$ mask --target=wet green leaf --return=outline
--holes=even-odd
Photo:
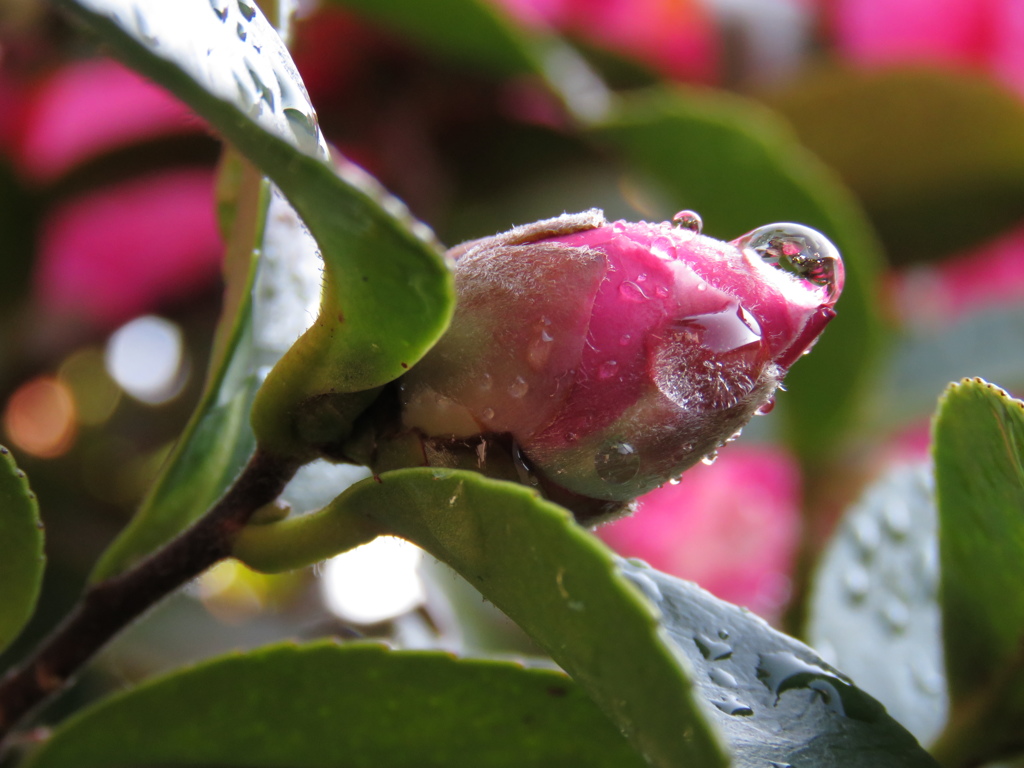
[[[125,62],[169,89],[208,121],[246,157],[275,182],[315,237],[324,259],[324,289],[319,318],[271,371],[255,403],[254,426],[258,441],[273,452],[301,454],[309,449],[296,419],[303,415],[299,406],[324,394],[366,392],[396,378],[424,354],[447,326],[453,303],[451,274],[428,229],[411,218],[401,203],[390,197],[369,177],[348,163],[336,172],[303,85],[280,38],[255,6],[218,0],[185,0],[171,4],[158,0],[59,0],[94,31]],[[341,421],[355,417],[363,401],[345,404]]]
[[[1024,751],[1019,723],[1024,715],[1024,497],[1024,403],[981,379],[966,379],[949,387],[941,400],[934,426],[934,453],[939,520],[940,561],[942,566],[941,594],[947,672],[952,700],[949,726],[934,749],[947,764],[980,764],[1005,754]]]
[[[118,573],[181,531],[214,503],[238,473],[255,446],[248,413],[259,382],[256,372],[259,365],[275,362],[274,350],[256,331],[253,301],[254,284],[260,270],[271,270],[277,254],[271,252],[258,259],[266,233],[266,218],[271,199],[270,186],[256,171],[230,152],[224,161],[239,178],[230,203],[232,211],[224,273],[226,284],[222,313],[215,335],[214,347],[203,395],[184,431],[132,521],[105,552],[91,577],[98,581]],[[315,272],[318,263],[314,252],[307,243],[304,251]],[[301,254],[302,241],[299,229],[293,226],[290,233]],[[289,317],[279,315],[278,322],[288,324]],[[270,307],[260,306],[255,312],[266,313]],[[296,312],[303,312],[301,305],[292,311],[292,323]]]
[[[846,514],[821,560],[813,583],[808,628],[810,643],[830,661],[852,677],[859,686],[883,702],[891,714],[925,744],[932,741],[944,727],[948,710],[938,589],[940,580],[936,512],[930,464],[897,466],[873,484]]]
[[[36,499],[30,488],[24,472],[18,468],[7,448],[0,446],[0,651],[7,647],[21,631],[34,611],[41,585],[45,563],[43,548],[44,537]]]
[[[793,221],[819,229],[838,246],[846,264],[847,284],[837,307],[838,315],[809,356],[796,364],[786,378],[787,391],[778,398],[790,445],[807,461],[817,462],[859,411],[866,386],[872,377],[881,339],[880,322],[874,302],[878,251],[869,224],[839,180],[799,143],[782,122],[767,109],[737,97],[703,91],[675,89],[654,91],[623,99],[609,119],[593,127],[593,136],[625,157],[627,169],[651,179],[667,200],[657,214],[668,220],[677,209],[690,208],[702,214],[707,234],[729,241],[765,223]]]
[[[940,514],[940,549],[943,568],[942,599],[949,621],[946,627],[951,691],[958,697],[965,696],[1000,673],[1007,661],[1020,653],[1020,642],[1024,632],[1024,499],[1024,404],[989,383],[975,378],[952,385],[943,396],[935,425],[936,480]]]
[[[694,584],[664,574],[640,564],[623,563],[623,574],[634,581],[663,614],[663,624],[676,648],[690,660],[698,693],[713,705],[714,718],[732,748],[734,768],[809,766],[820,768],[934,768],[938,766],[899,723],[888,715],[881,704],[820,658],[813,649],[775,630],[750,612],[719,600]]]
[[[63,3],[89,24],[125,61],[161,83],[203,115],[280,186],[302,213],[326,259],[323,276],[303,224],[281,203],[284,214],[267,217],[270,189],[251,172],[241,173],[237,157],[226,163],[227,198],[220,201],[222,224],[230,234],[225,271],[228,287],[203,401],[137,518],[101,562],[94,577],[110,576],[182,529],[221,494],[255,445],[248,414],[261,378],[309,323],[309,278],[318,297],[322,278],[326,284],[320,320],[289,353],[286,364],[274,368],[264,388],[259,434],[282,451],[305,449],[296,445],[291,405],[313,393],[364,390],[388,381],[413,363],[444,328],[451,303],[450,277],[439,253],[410,231],[418,226],[368,178],[342,179],[326,161],[327,151],[304,89],[280,39],[255,7],[201,0],[171,5],[151,0],[67,0]]]
[[[304,545],[310,562],[353,545],[364,532],[375,528],[407,538],[450,565],[537,641],[581,685],[653,765],[665,768],[683,765],[724,766],[727,762],[717,733],[706,724],[707,709],[693,697],[689,667],[669,644],[658,623],[659,614],[620,573],[616,559],[596,538],[578,526],[564,509],[543,500],[527,487],[487,479],[474,472],[419,469],[390,471],[355,485],[308,521],[312,535],[302,536],[302,522],[268,533],[269,553],[242,538],[243,552],[235,551],[251,566],[281,567],[276,550],[296,555]],[[283,567],[296,567],[303,563],[294,560]]]
[[[439,653],[390,651],[380,646],[322,643],[299,646],[279,646],[216,660],[157,679],[103,701],[60,726],[28,763],[35,768],[79,768],[150,764],[169,766],[210,765],[245,765],[254,768],[378,768],[418,768],[466,765],[484,768],[535,766],[639,768],[645,763],[576,685],[558,672],[525,668],[505,662],[459,660]]]
[[[870,70],[826,70],[770,99],[771,103],[790,119],[801,141],[835,169],[864,204],[886,247],[889,260],[898,264],[935,259],[983,242],[1024,219],[1024,113],[1020,97],[983,76],[955,72],[950,69],[886,68]]]
[[[721,760],[716,731],[723,733],[732,749],[732,764],[738,768],[808,764],[818,766],[931,766],[935,765],[907,731],[884,712],[884,707],[796,640],[778,632],[747,611],[719,600],[696,586],[614,556],[559,509],[520,486],[500,483],[469,472],[418,469],[389,472],[353,487],[321,512],[283,524],[251,527],[236,554],[255,568],[299,567],[304,561],[281,559],[305,551],[310,562],[371,538],[374,531],[391,532],[413,541],[456,570],[546,649],[591,695],[655,765],[712,765]],[[629,582],[646,600],[624,586]],[[719,727],[708,730],[708,718]]]

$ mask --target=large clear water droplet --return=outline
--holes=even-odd
[[[517,443],[513,443],[512,453],[514,466],[519,480],[522,484],[535,487],[539,485],[539,479],[521,449]]]
[[[765,262],[795,277],[820,287],[824,302],[831,303],[838,299],[843,284],[844,274],[842,262],[837,249],[824,235],[806,226],[790,223],[779,223],[760,227],[737,239],[734,244],[743,249],[752,250]]]
[[[211,7],[218,18],[222,22],[226,21],[229,11],[227,3],[227,0],[210,0]]]
[[[661,342],[654,354],[654,378],[658,389],[681,408],[706,410],[731,408],[749,394],[756,385],[767,359],[767,354],[760,327],[753,315],[736,302],[717,312],[696,314],[675,319],[665,331]]]
[[[880,610],[882,618],[886,625],[893,634],[901,634],[906,631],[910,622],[910,610],[906,603],[897,595],[891,594],[886,597]]]
[[[718,699],[713,699],[712,702],[716,707],[727,714],[734,716],[741,716],[748,717],[754,714],[752,707],[741,701],[736,695],[730,694],[722,698]]]
[[[286,106],[283,111],[285,117],[300,149],[311,154],[315,154],[319,148],[318,141],[319,141],[317,120],[314,116],[302,110]]]
[[[761,654],[756,672],[758,678],[776,697],[776,702],[788,690],[805,689],[815,692],[828,710],[843,716],[869,722],[877,720],[885,711],[881,704],[856,687],[849,680],[814,663],[806,661],[787,651]]]
[[[605,481],[614,485],[626,484],[638,474],[641,464],[641,458],[632,445],[624,442],[613,442],[596,455],[594,463],[597,474]]]
[[[710,661],[717,661],[727,659],[731,657],[733,653],[733,648],[729,643],[719,640],[715,640],[703,635],[695,635],[694,641],[698,649],[704,658]]]
[[[870,575],[867,569],[859,564],[853,563],[846,571],[843,576],[843,584],[848,598],[854,602],[860,602],[866,597],[870,589]]]
[[[728,687],[735,688],[739,685],[737,679],[730,673],[724,669],[714,668],[709,672],[709,678],[715,683],[723,687]]]
[[[684,210],[677,213],[673,216],[673,224],[675,227],[689,230],[699,234],[702,232],[703,225],[701,216],[693,210]]]
[[[513,397],[518,399],[523,397],[529,392],[529,383],[521,376],[517,376],[515,380],[511,383],[507,389],[508,393]]]
[[[643,302],[649,298],[642,288],[636,283],[632,281],[625,281],[619,285],[619,294],[627,301],[635,303]]]

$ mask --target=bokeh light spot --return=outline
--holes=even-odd
[[[41,376],[22,384],[9,399],[3,417],[4,428],[10,442],[25,452],[40,458],[55,458],[65,453],[74,442],[76,431],[76,418],[75,403],[70,389],[57,378],[50,376]]]
[[[184,343],[180,327],[168,320],[147,314],[128,322],[111,335],[105,351],[105,362],[108,373],[129,395],[145,403],[156,405],[172,400],[182,389],[185,379]]]
[[[424,591],[418,572],[422,551],[408,542],[393,537],[384,536],[327,561],[323,568],[321,585],[324,601],[330,611],[344,620],[359,624],[373,624],[394,618],[418,607],[424,600]]]

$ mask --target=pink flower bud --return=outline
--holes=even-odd
[[[440,344],[402,380],[403,423],[429,438],[465,441],[478,436],[511,436],[515,457],[528,471],[528,478],[557,498],[552,488],[590,499],[624,503],[668,481],[730,440],[757,411],[767,411],[785,370],[811,346],[831,316],[844,279],[837,250],[820,234],[797,224],[768,225],[727,244],[700,234],[700,217],[688,211],[677,215],[674,223],[608,223],[597,210],[535,223],[453,249],[458,302],[454,323]]]

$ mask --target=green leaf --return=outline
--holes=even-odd
[[[584,688],[654,766],[724,766],[727,762],[716,732],[707,725],[707,709],[693,697],[689,667],[669,644],[658,623],[659,614],[620,573],[615,557],[595,538],[577,525],[565,510],[540,498],[531,488],[487,479],[474,472],[416,468],[387,472],[353,486],[308,522],[315,535],[301,537],[302,518],[278,530],[282,537],[263,560],[262,550],[243,535],[235,554],[254,567],[277,564],[277,550],[295,555],[304,541],[316,545],[308,553],[310,562],[348,546],[367,529],[393,533],[414,542],[451,566],[528,633]],[[263,535],[272,542],[275,525],[267,525]]]
[[[813,646],[885,705],[890,713],[924,743],[930,743],[944,727],[948,709],[942,638],[942,617],[938,597],[939,580],[938,525],[930,465],[900,465],[872,484],[846,515],[819,563],[810,599],[808,635]]]
[[[21,631],[33,612],[39,595],[45,565],[43,525],[40,519],[35,495],[30,489],[24,472],[17,467],[8,449],[0,445],[0,651],[7,647]]]
[[[322,511],[309,516],[307,535],[302,537],[303,517],[282,525],[253,526],[241,539],[241,559],[256,567],[280,565],[281,554],[307,547],[311,560],[354,544],[375,529],[402,535],[450,565],[545,648],[602,707],[655,766],[723,764],[716,731],[724,734],[732,750],[732,764],[738,768],[762,768],[766,765],[865,766],[934,766],[934,762],[879,703],[818,657],[810,648],[768,626],[763,620],[692,585],[638,563],[617,559],[556,506],[538,499],[530,489],[486,479],[471,472],[412,469],[385,473],[352,487]],[[282,538],[265,550],[259,546],[273,540],[275,527]],[[257,528],[261,539],[246,539]]]
[[[225,265],[226,292],[203,395],[181,437],[131,522],[105,552],[93,572],[92,580],[101,580],[115,575],[183,530],[221,496],[256,446],[248,416],[258,386],[257,367],[274,361],[274,349],[256,334],[252,291],[259,271],[272,269],[276,254],[260,248],[265,242],[267,209],[271,200],[270,187],[256,171],[230,152],[224,162],[239,180],[231,201],[232,214]],[[314,272],[318,263],[314,251],[306,244],[305,257],[313,261]],[[301,231],[293,226],[289,232],[302,249]],[[281,312],[277,321],[286,325],[290,317]],[[297,310],[301,319],[302,306],[292,311],[292,323]],[[270,308],[263,306],[254,311],[265,313]]]
[[[940,560],[942,567],[941,595],[947,670],[952,701],[949,727],[934,749],[950,764],[979,764],[1003,754],[1024,751],[1019,725],[1024,713],[1024,522],[1024,403],[981,379],[966,379],[949,387],[941,400],[934,426],[934,453],[939,519]]]
[[[942,398],[935,424],[935,455],[940,521],[940,549],[943,568],[942,599],[949,620],[946,629],[951,691],[958,697],[968,695],[1000,673],[1007,661],[1019,654],[1024,628],[1024,408],[1024,404],[994,386],[977,378],[951,385]]]
[[[899,264],[938,258],[981,243],[1024,219],[1024,144],[1019,140],[1024,128],[1024,105],[1017,95],[982,76],[942,69],[884,68],[869,71],[828,69],[772,98],[771,103],[790,119],[801,140],[840,174],[867,209],[885,245],[890,261]]]
[[[800,361],[786,377],[787,392],[778,399],[791,447],[807,462],[817,462],[857,414],[879,352],[881,329],[874,298],[874,281],[880,257],[868,223],[849,194],[829,170],[799,144],[783,123],[766,108],[740,98],[712,92],[677,89],[651,91],[623,99],[609,119],[593,127],[593,137],[623,155],[629,169],[653,181],[669,201],[659,213],[667,219],[679,208],[695,209],[703,216],[707,233],[729,241],[756,227],[773,222],[794,221],[819,229],[839,247],[846,265],[846,286],[837,308],[838,314],[809,357]]]
[[[123,61],[169,89],[208,121],[244,155],[277,184],[315,237],[324,259],[324,289],[319,318],[270,372],[257,398],[252,419],[258,442],[273,453],[302,454],[309,449],[301,433],[301,405],[327,394],[365,392],[397,378],[429,349],[446,328],[454,302],[451,274],[429,231],[364,173],[347,164],[340,175],[328,161],[328,150],[306,93],[283,42],[254,5],[216,0],[189,0],[170,4],[159,0],[59,0],[97,33]],[[339,428],[357,415],[364,401],[345,402]]]
[[[245,765],[254,768],[387,768],[469,765],[484,768],[533,766],[626,767],[645,765],[578,687],[559,672],[527,669],[505,662],[458,660],[439,653],[390,651],[378,645],[319,643],[302,646],[279,646],[216,660],[157,679],[103,701],[60,726],[27,764],[36,768],[79,768],[148,764],[171,766],[208,765]]]
[[[538,67],[531,38],[516,27],[501,11],[498,5],[480,0],[432,0],[428,4],[418,0],[331,0],[332,4],[350,9],[376,23],[389,27],[433,53],[463,64],[476,65],[495,75],[509,75],[537,73]]]
[[[679,652],[690,660],[699,694],[714,705],[715,720],[732,746],[734,768],[764,768],[768,766],[814,766],[818,768],[935,768],[936,762],[919,746],[913,736],[887,714],[882,705],[825,662],[811,648],[779,632],[748,611],[720,600],[692,583],[663,574],[640,563],[624,563],[621,571],[638,585],[663,614],[663,624]]]

